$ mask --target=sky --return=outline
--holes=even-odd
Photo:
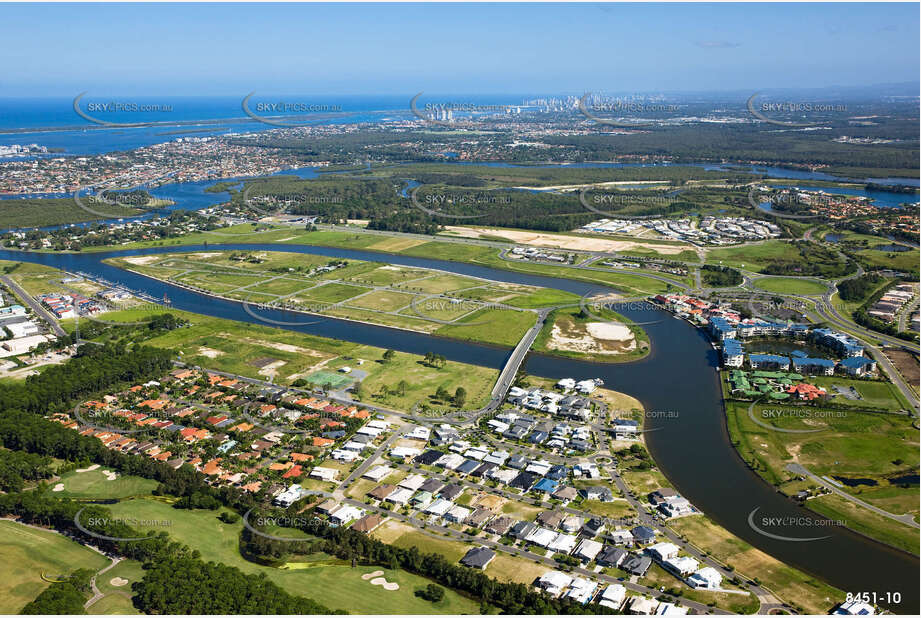
[[[608,92],[752,91],[775,88],[862,86],[919,80],[919,7],[918,3],[764,4],[0,4],[0,97],[71,96],[83,91],[141,95],[236,95],[252,91],[298,94],[413,94],[417,92],[522,94]]]

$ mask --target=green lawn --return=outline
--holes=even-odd
[[[431,582],[426,579],[406,572],[383,569],[385,578],[401,585],[398,591],[386,591],[361,579],[361,575],[378,569],[374,567],[351,568],[348,564],[327,556],[313,556],[311,561],[298,561],[291,570],[261,566],[244,560],[238,552],[238,536],[243,523],[226,524],[217,519],[216,511],[195,511],[174,509],[163,503],[147,500],[133,500],[119,503],[110,507],[115,516],[154,520],[169,520],[173,524],[167,529],[171,537],[200,551],[203,560],[212,560],[236,567],[247,573],[263,574],[290,593],[311,598],[333,609],[342,609],[352,613],[375,614],[450,614],[477,613],[480,604],[447,589],[445,598],[441,603],[433,604],[415,596],[413,592]]]
[[[62,491],[53,493],[53,495],[77,498],[121,498],[149,494],[159,485],[157,481],[134,476],[123,476],[119,474],[115,480],[108,480],[103,472],[103,468],[98,469],[81,472],[75,470],[67,473],[61,477],[60,482],[65,486]]]
[[[754,281],[754,286],[762,290],[782,294],[813,295],[821,295],[827,291],[828,286],[814,279],[790,277],[770,277],[759,279]]]
[[[80,568],[85,568],[97,571],[110,563],[104,556],[73,541],[64,536],[51,531],[39,530],[7,520],[0,520],[0,607],[0,614],[16,614],[50,584],[42,579],[42,572],[51,577],[68,574]]]

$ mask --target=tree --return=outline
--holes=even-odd
[[[455,392],[453,400],[456,407],[463,407],[466,402],[467,394],[466,390],[462,387],[458,387]]]
[[[404,396],[407,388],[408,384],[406,380],[400,380],[397,386],[397,391],[400,396]]]
[[[395,356],[395,351],[391,349],[387,349],[383,354],[382,357],[385,362],[390,362]]]
[[[428,584],[424,589],[420,589],[415,592],[415,595],[419,597],[434,603],[441,601],[444,597],[444,589],[435,584]]]
[[[436,390],[435,397],[438,400],[442,401],[446,401],[450,398],[450,394],[447,390],[443,385],[439,385]]]

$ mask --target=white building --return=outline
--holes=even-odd
[[[662,542],[650,546],[647,550],[652,557],[661,562],[678,556],[679,550],[678,546],[667,542]]]
[[[591,562],[601,551],[603,548],[603,544],[593,540],[585,539],[580,542],[573,555],[587,562]]]
[[[722,577],[718,571],[711,567],[704,567],[692,575],[688,579],[688,584],[695,588],[714,589],[718,589],[721,587]]]
[[[622,607],[626,598],[626,590],[624,586],[620,584],[610,584],[601,594],[597,602],[601,605],[616,610],[620,610]]]
[[[556,597],[560,596],[565,589],[571,584],[572,578],[565,574],[558,571],[549,571],[541,576],[535,585],[544,590],[549,594]]]

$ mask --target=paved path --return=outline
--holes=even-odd
[[[921,527],[911,514],[897,515],[881,509],[858,498],[837,487],[833,484],[811,472],[802,465],[795,463],[791,463],[786,466],[787,470],[795,474],[799,474],[803,475],[825,487],[834,493],[858,505],[885,517],[889,518],[918,529]]]
[[[96,582],[98,576],[110,570],[124,559],[120,557],[110,557],[111,563],[93,575],[90,581],[91,588],[94,594],[84,605],[85,610],[101,599],[105,596],[98,588]]]

